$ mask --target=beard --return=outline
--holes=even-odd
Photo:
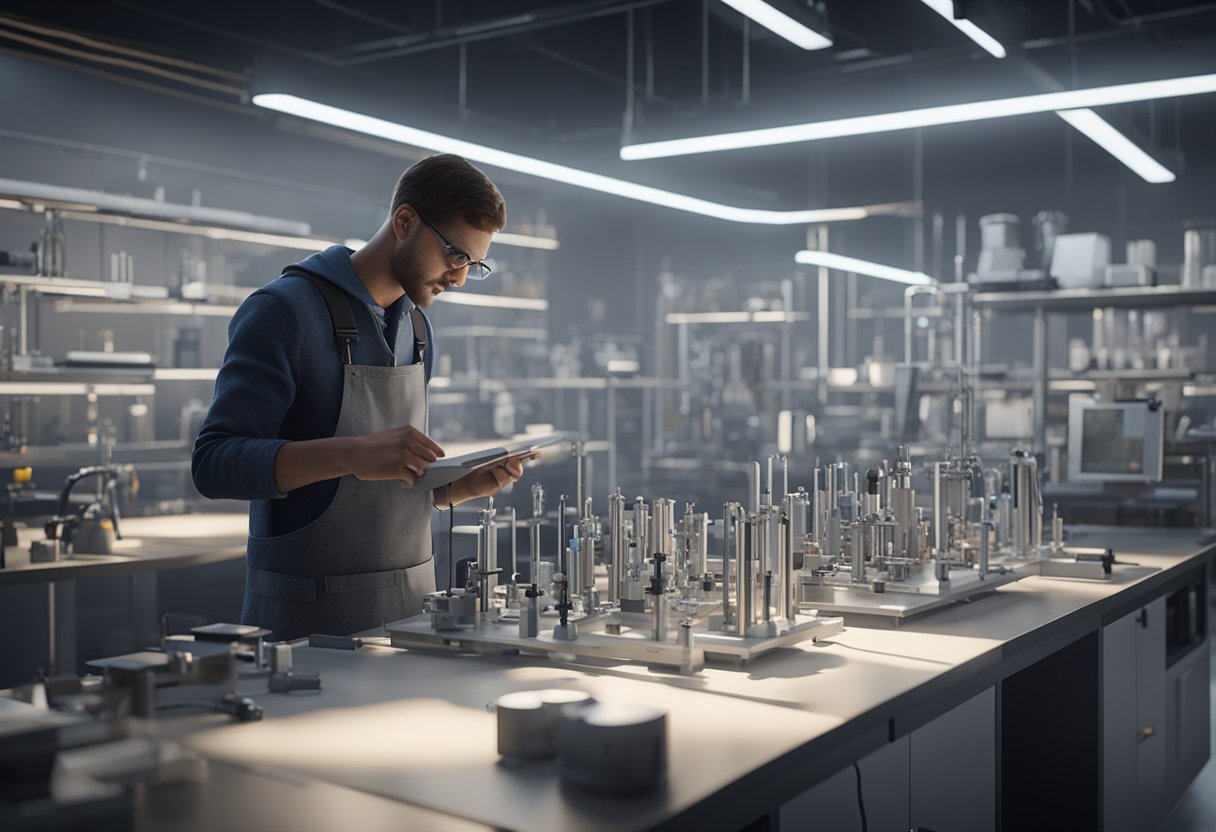
[[[419,307],[428,307],[436,295],[435,290],[443,287],[442,280],[428,280],[417,255],[415,247],[411,245],[403,245],[393,252],[392,267],[395,278],[412,302]]]

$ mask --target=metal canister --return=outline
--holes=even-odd
[[[1042,503],[1035,456],[1022,449],[1014,449],[1010,459],[1010,475],[1012,506],[1013,547],[1016,554],[1022,557],[1038,554],[1042,544]]]

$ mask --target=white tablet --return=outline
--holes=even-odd
[[[561,434],[548,434],[509,441],[495,447],[474,451],[460,456],[440,459],[430,464],[423,476],[416,480],[413,487],[428,490],[442,487],[470,473],[492,465],[499,464],[510,458],[524,456],[545,447],[571,441],[569,436]]]

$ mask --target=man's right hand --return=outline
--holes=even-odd
[[[443,449],[415,427],[406,426],[357,437],[336,437],[288,442],[281,446],[274,460],[275,487],[285,493],[316,482],[351,474],[362,480],[401,480],[411,485],[424,473],[431,463],[445,455]]]
[[[411,485],[424,474],[430,464],[445,456],[443,449],[431,439],[412,425],[389,429],[354,439],[354,451],[351,461],[351,473],[360,480],[383,480],[400,479]]]

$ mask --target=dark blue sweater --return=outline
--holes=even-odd
[[[229,344],[217,379],[213,401],[191,455],[193,480],[200,493],[210,498],[250,500],[250,532],[257,536],[273,536],[297,530],[321,515],[336,493],[338,479],[319,482],[284,494],[274,483],[274,458],[284,442],[330,437],[336,428],[342,400],[343,367],[333,336],[331,317],[318,288],[302,277],[281,277],[255,291],[240,307],[229,325]],[[408,313],[413,305],[406,296],[385,310],[377,305],[351,265],[349,249],[336,245],[300,261],[300,266],[346,290],[360,333],[352,355],[355,364],[393,366],[398,355],[404,364],[412,360],[413,332]],[[427,319],[426,377],[429,381],[433,364],[433,332]]]

